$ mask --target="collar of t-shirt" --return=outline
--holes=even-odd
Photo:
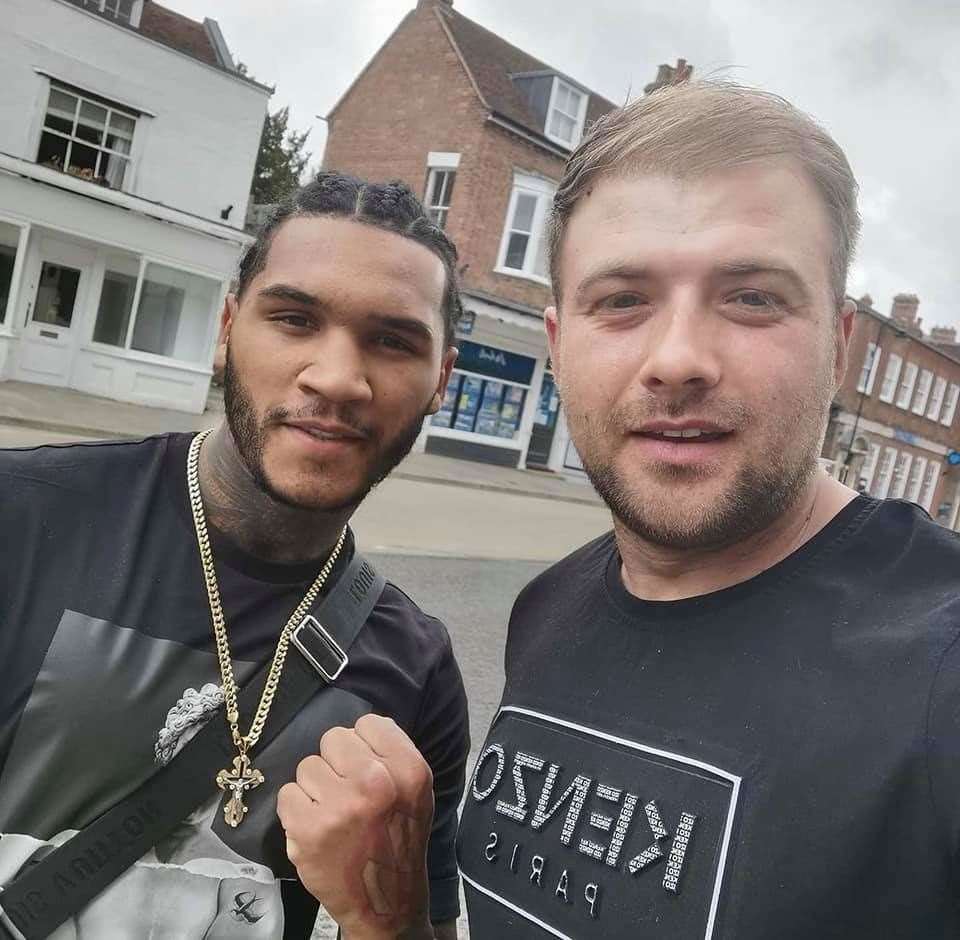
[[[791,555],[757,575],[741,583],[699,596],[670,601],[645,600],[629,592],[622,579],[622,561],[615,539],[611,536],[611,550],[605,567],[604,586],[608,598],[619,611],[629,617],[648,620],[682,622],[714,616],[758,594],[770,592],[823,560],[824,555],[862,526],[879,505],[880,501],[859,494],[825,526]]]

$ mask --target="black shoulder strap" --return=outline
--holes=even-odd
[[[41,940],[85,906],[170,832],[213,793],[216,772],[230,765],[236,752],[221,708],[174,758],[135,791],[59,847],[48,853],[0,891],[0,939],[6,935],[15,940]],[[267,745],[324,685],[334,680],[347,665],[348,652],[381,594],[385,581],[358,552],[314,614],[308,615],[296,632],[295,644],[303,655],[289,657],[258,747]],[[242,715],[255,712],[269,668],[269,660],[245,683],[238,696]]]

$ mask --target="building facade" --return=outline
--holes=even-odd
[[[550,369],[542,313],[551,302],[545,235],[548,210],[567,156],[579,141],[585,127],[615,106],[574,79],[538,60],[461,15],[450,0],[419,0],[330,113],[324,167],[378,180],[401,178],[413,187],[459,247],[466,314],[458,331],[459,359],[442,409],[425,426],[423,446],[430,452],[502,464],[579,472],[581,465],[566,428]]]
[[[896,295],[889,318],[875,311],[868,296],[859,301],[851,344],[847,376],[834,401],[822,454],[837,478],[878,498],[900,498],[919,503],[936,521],[955,530],[960,527],[960,359],[924,335],[917,314],[919,301],[914,295]],[[943,337],[942,330],[931,335]]]
[[[270,89],[239,75],[215,21],[195,22],[148,0],[6,0],[0,47],[0,177],[0,378],[64,386],[122,400],[200,413],[206,401],[219,311],[241,249],[248,241],[243,222]]]

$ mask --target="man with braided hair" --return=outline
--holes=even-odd
[[[372,184],[338,173],[323,173],[275,212],[241,260],[235,291],[226,297],[218,348],[224,363],[226,421],[209,433],[0,452],[0,530],[9,534],[0,551],[0,888],[134,790],[164,764],[208,721],[226,721],[242,740],[258,738],[257,717],[229,704],[238,684],[274,657],[307,598],[327,592],[355,552],[347,522],[370,489],[409,452],[425,417],[439,408],[456,354],[451,342],[459,309],[454,248],[405,184]],[[240,751],[196,812],[54,934],[106,938],[308,938],[322,903],[347,940],[453,938],[460,905],[453,845],[469,740],[464,689],[445,628],[389,582],[349,652],[348,668],[265,746]],[[0,891],[0,937],[16,931]],[[70,878],[88,874],[84,860]]]

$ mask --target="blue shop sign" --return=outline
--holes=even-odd
[[[456,368],[510,382],[529,385],[532,379],[536,363],[534,358],[511,353],[504,350],[479,344],[464,340],[457,343],[460,352],[456,364]]]

